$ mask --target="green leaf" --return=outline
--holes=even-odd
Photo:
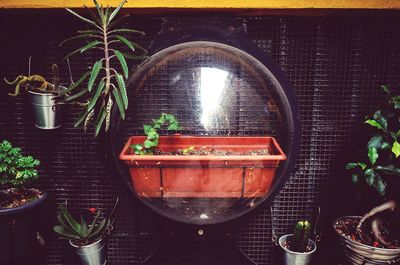
[[[360,162],[356,163],[358,164],[358,167],[359,165],[361,169],[364,170],[365,169],[367,165],[364,163]]]
[[[357,183],[358,181],[358,175],[356,174],[352,174],[351,178],[352,176],[352,181],[353,183]]]
[[[133,148],[136,155],[137,154],[139,155],[143,149],[143,146],[140,144],[135,144],[134,146],[133,144]]]
[[[118,13],[119,11],[122,7],[127,1],[128,0],[122,0],[118,6],[111,14],[107,22],[108,25],[114,18]]]
[[[380,86],[383,91],[389,95],[391,95],[389,88],[385,85],[382,85]]]
[[[394,106],[395,109],[400,109],[400,95],[398,96],[396,96],[392,98],[392,102]]]
[[[68,223],[71,228],[72,229],[78,234],[80,234],[81,228],[80,224],[75,220],[69,212],[67,208],[65,206],[61,205],[59,207],[60,212],[63,216],[63,217]]]
[[[158,139],[159,137],[158,133],[154,130],[152,130],[147,134],[147,138],[150,140]]]
[[[368,144],[368,148],[372,147],[378,149],[380,149],[382,145],[384,139],[382,135],[377,135],[373,137],[369,140]]]
[[[58,213],[57,218],[60,223],[64,228],[67,231],[72,234],[74,234],[78,236],[79,236],[68,223],[64,216],[62,214],[59,214]]]
[[[370,119],[369,119],[364,122],[370,125],[379,129],[383,130],[383,128],[377,121]]]
[[[374,186],[379,193],[383,196],[385,195],[386,185],[385,181],[379,176],[378,175],[375,181]]]
[[[374,116],[373,116],[376,121],[380,124],[385,131],[387,130],[387,120],[382,114],[381,110],[377,110],[374,114]]]
[[[72,84],[65,90],[61,92],[61,96],[62,95],[66,94],[70,92],[76,88],[81,84],[89,77],[90,73],[90,71],[87,72],[83,75],[82,76],[78,81]]]
[[[368,149],[368,156],[371,163],[373,165],[375,164],[379,156],[376,148],[372,147],[371,147],[369,148]]]
[[[121,117],[124,121],[125,117],[125,111],[123,102],[119,93],[117,89],[114,88],[112,91],[115,99],[117,103],[117,104],[120,114]]]
[[[96,15],[90,8],[87,8],[88,11],[94,22],[95,21],[101,28],[103,24],[103,22],[100,16]]]
[[[100,110],[98,117],[96,121],[95,128],[95,137],[97,137],[103,124],[107,114],[107,111],[105,107],[103,106]]]
[[[86,88],[84,89],[78,93],[71,96],[66,99],[66,102],[69,102],[81,97],[87,93],[88,93],[88,89]]]
[[[364,172],[366,179],[367,184],[371,186],[374,184],[375,180],[375,173],[373,169],[370,168],[368,169]]]
[[[382,144],[381,149],[390,149],[392,146],[386,141],[385,140]]]
[[[109,221],[107,219],[103,219],[95,228],[92,232],[88,239],[93,240],[99,238],[101,238],[105,232],[109,224]]]
[[[127,109],[128,105],[128,99],[127,95],[125,82],[122,76],[123,75],[121,75],[117,73],[116,76],[117,81],[119,90],[121,97],[121,98],[123,102],[124,109]]]
[[[123,70],[125,78],[128,78],[129,70],[128,72],[128,67],[124,57],[121,52],[120,52],[117,50],[115,50],[114,53],[118,59]]]
[[[83,38],[92,37],[96,37],[95,35],[89,34],[82,34],[80,35],[79,35],[66,39],[59,44],[59,46],[63,46],[66,43],[70,41]]]
[[[75,234],[67,230],[64,226],[60,225],[57,225],[53,227],[54,232],[55,232],[60,235],[71,240],[80,240],[81,238]]]
[[[351,169],[356,167],[357,165],[357,163],[349,163],[346,165],[346,169]]]
[[[145,148],[149,148],[156,147],[158,144],[158,139],[157,141],[145,140],[144,142],[144,146]]]
[[[144,126],[143,124],[144,132],[147,136],[150,132],[151,131],[153,130],[152,126],[148,125],[145,124]]]
[[[86,107],[81,113],[74,125],[75,128],[79,126],[86,118],[86,117],[88,114],[87,110],[86,112]]]
[[[99,218],[101,213],[99,212],[101,211],[97,211],[96,215],[91,224],[89,227],[88,234],[90,236],[97,224],[97,222]]]
[[[103,11],[100,6],[96,0],[93,1],[94,3],[99,16],[103,22],[103,23],[106,22],[105,17]]]
[[[116,29],[109,32],[109,36],[110,34],[119,33],[136,33],[142,35],[146,35],[145,32],[136,30],[128,29]]]
[[[97,27],[98,27],[96,23],[95,22],[88,19],[80,15],[68,8],[66,8],[66,10],[75,16],[88,23]]]
[[[88,86],[88,91],[90,92],[92,89],[96,79],[102,67],[102,61],[100,60],[94,63],[91,74],[89,79]]]
[[[88,227],[85,220],[84,219],[82,214],[81,217],[81,234],[83,238],[86,238],[88,234]]]
[[[120,35],[115,35],[114,37],[119,40],[124,44],[129,47],[132,51],[135,51],[135,47],[134,44],[124,37]]]
[[[385,166],[378,166],[377,165],[376,170],[381,171],[382,171],[386,174],[390,174],[400,176],[400,168],[395,166],[396,165],[389,165]]]
[[[103,43],[97,40],[96,40],[94,41],[93,41],[85,45],[85,46],[80,49],[80,53],[83,53],[88,50],[100,44],[101,44]]]
[[[400,143],[396,141],[395,140],[392,146],[392,149],[391,150],[394,155],[395,153],[396,158],[400,156]]]
[[[90,101],[87,108],[87,112],[91,111],[96,104],[97,101],[101,93],[102,92],[105,85],[104,81],[101,81],[99,84],[95,94]]]

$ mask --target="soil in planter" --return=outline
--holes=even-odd
[[[290,240],[285,240],[282,244],[282,245],[284,248],[294,252],[298,252],[290,248],[291,242]],[[308,244],[306,247],[306,251],[304,252],[299,252],[302,253],[307,253],[312,251],[313,250],[313,246],[312,244]]]
[[[196,148],[189,147],[184,149],[179,149],[172,151],[165,151],[157,149],[154,151],[154,155],[184,155],[205,156],[209,155],[222,156],[239,156],[250,155],[254,156],[261,155],[270,155],[270,154],[269,150],[265,149],[257,150],[252,150],[245,152],[237,152],[226,150],[218,150],[206,147]]]
[[[389,240],[392,244],[392,246],[388,247],[381,244],[374,239],[372,232],[368,230],[364,227],[362,230],[362,235],[363,241],[357,231],[357,226],[360,219],[348,218],[346,219],[342,219],[338,220],[334,227],[337,233],[344,236],[349,239],[356,242],[368,245],[375,247],[389,249],[387,248],[395,249],[400,248],[400,240],[394,239]],[[381,235],[386,239],[388,239],[386,235]]]
[[[36,189],[21,189],[11,188],[4,190],[0,190],[0,209],[3,208],[15,208],[26,204],[40,198],[43,194],[42,192]]]

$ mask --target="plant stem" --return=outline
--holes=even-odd
[[[105,64],[106,80],[104,95],[107,95],[109,92],[111,79],[110,68],[110,59],[108,45],[109,45],[108,40],[107,26],[105,22],[103,25],[103,29],[104,47],[104,55],[106,66]]]

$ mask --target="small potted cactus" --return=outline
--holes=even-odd
[[[100,211],[95,208],[89,208],[88,211],[80,216],[80,224],[72,215],[69,211],[66,205],[59,205],[59,213],[57,217],[60,224],[53,227],[53,230],[63,239],[69,240],[69,244],[73,247],[74,251],[80,259],[83,265],[103,265],[107,263],[106,258],[106,236],[109,235],[113,227],[113,215],[118,202],[118,197],[109,217],[108,218],[102,217],[101,211]],[[91,218],[91,222],[86,221]]]
[[[9,95],[15,97],[19,95],[22,88],[29,93],[35,120],[35,127],[42,129],[54,129],[59,128],[62,124],[62,110],[65,105],[62,100],[65,95],[66,88],[60,85],[58,65],[54,64],[52,67],[53,79],[53,83],[48,82],[43,76],[36,74],[31,75],[29,71],[28,76],[20,75],[16,77],[12,82],[4,78],[4,81],[9,85],[15,85],[14,93],[9,93]],[[29,64],[29,68],[30,70],[30,62]]]
[[[284,260],[286,265],[306,265],[311,261],[312,255],[316,250],[316,243],[310,239],[311,231],[311,226],[310,222],[306,220],[302,220],[297,222],[293,234],[285,235],[279,238],[279,244],[284,252]]]

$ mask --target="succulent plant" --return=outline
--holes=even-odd
[[[81,39],[86,41],[82,47],[77,49],[65,56],[66,59],[76,54],[82,54],[92,50],[99,50],[100,54],[97,59],[93,64],[91,71],[86,72],[77,82],[72,84],[67,90],[68,95],[67,102],[78,102],[83,109],[75,124],[75,128],[83,124],[85,131],[95,117],[95,135],[97,136],[105,123],[104,131],[109,129],[112,108],[116,105],[119,111],[120,117],[124,119],[126,110],[128,106],[128,99],[125,82],[128,77],[129,71],[126,58],[133,59],[142,59],[146,57],[123,53],[119,49],[121,45],[127,48],[131,52],[141,51],[144,55],[146,50],[137,44],[131,41],[124,35],[129,34],[139,34],[144,35],[144,32],[132,29],[118,28],[118,25],[125,16],[115,19],[119,11],[127,1],[123,0],[114,10],[108,6],[104,8],[95,0],[94,1],[97,13],[93,12],[90,8],[88,11],[92,19],[84,17],[69,9],[66,10],[89,25],[92,29],[78,31],[78,35],[64,41],[59,45],[62,45],[69,41]],[[87,81],[86,87],[80,85]]]
[[[21,149],[17,147],[13,147],[11,143],[7,140],[3,140],[0,144],[0,185],[3,186],[8,187],[10,186],[18,188],[29,182],[38,178],[38,173],[36,167],[40,164],[39,160],[35,159],[31,156],[23,156],[21,153]]]
[[[293,237],[290,244],[290,250],[298,252],[306,252],[307,250],[308,242],[310,238],[311,232],[311,225],[309,221],[305,220],[301,221],[298,221],[294,229],[293,236]]]
[[[79,246],[83,246],[88,245],[95,242],[104,237],[104,235],[112,230],[113,219],[113,215],[116,207],[118,203],[118,197],[116,202],[108,218],[101,218],[101,212],[95,208],[89,208],[88,212],[91,216],[92,220],[89,224],[83,215],[80,216],[80,223],[75,219],[69,211],[66,205],[59,205],[59,213],[57,217],[60,224],[53,227],[53,230],[63,239],[70,240],[75,244]]]
[[[60,81],[59,78],[59,70],[57,65],[53,64],[52,68],[53,76],[53,83],[48,82],[43,76],[35,74],[33,75],[28,74],[28,76],[20,75],[16,77],[13,81],[8,81],[5,77],[4,80],[8,85],[16,85],[15,88],[14,93],[9,93],[10,96],[18,96],[20,92],[21,88],[23,88],[27,91],[32,91],[42,93],[51,93],[58,94],[60,93],[59,88]]]

